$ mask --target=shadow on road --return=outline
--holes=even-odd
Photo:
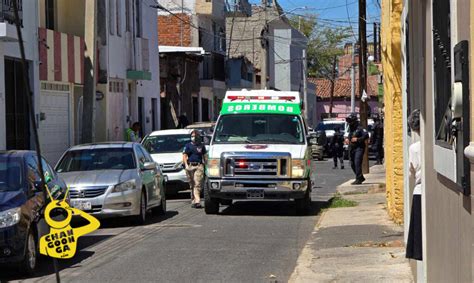
[[[109,218],[99,219],[100,223],[100,229],[126,228],[132,228],[138,226],[134,222],[133,218],[127,217],[117,217],[115,218]],[[147,220],[145,225],[149,225],[161,222],[169,219],[174,217],[179,214],[177,211],[166,211],[166,215],[157,215],[153,213],[148,213]],[[86,222],[82,220],[74,220],[71,226],[74,227],[79,227],[85,224]]]
[[[252,216],[298,216],[296,213],[296,208],[294,202],[269,202],[247,201],[236,201],[230,206],[225,207],[220,213],[222,215],[229,215]],[[307,216],[314,216],[320,213],[321,209],[327,206],[327,202],[316,201],[312,201],[311,208]]]
[[[38,269],[36,273],[32,276],[27,276],[21,273],[19,269],[12,266],[8,268],[9,267],[4,267],[0,268],[0,282],[7,282],[13,280],[20,280],[38,278],[47,276],[51,275],[55,273],[52,258],[42,256],[39,260],[38,265]],[[94,252],[89,251],[85,251],[79,250],[76,254],[73,259],[66,259],[58,260],[59,266],[59,271],[66,269],[73,267],[72,266],[80,264],[81,262],[94,255]],[[96,243],[96,241],[103,241],[110,237],[108,236],[85,236],[80,238],[79,239],[79,243],[80,249],[84,249],[86,247]],[[85,239],[88,238],[96,238],[98,237],[102,239]],[[83,242],[87,242],[84,245]]]
[[[168,200],[186,200],[186,199],[190,200],[190,190],[185,190],[187,191],[174,192],[168,193],[166,196]]]

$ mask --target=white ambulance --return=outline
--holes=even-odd
[[[233,200],[264,200],[295,201],[298,215],[308,213],[311,202],[311,149],[306,125],[302,115],[302,104],[298,92],[289,92],[269,90],[243,90],[241,91],[228,91],[224,100],[219,118],[216,124],[208,154],[208,162],[206,170],[206,183],[204,187],[205,209],[206,214],[218,214],[220,204],[227,205],[231,204]]]

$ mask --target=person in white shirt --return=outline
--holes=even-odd
[[[409,165],[410,177],[414,178],[415,182],[415,186],[413,194],[411,214],[410,216],[409,231],[406,249],[406,257],[417,260],[422,260],[422,226],[421,203],[422,186],[421,185],[421,144],[419,140],[409,147]],[[420,109],[415,109],[410,115],[408,119],[409,124],[412,131],[414,133],[420,134]]]

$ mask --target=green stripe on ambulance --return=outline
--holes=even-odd
[[[297,115],[301,114],[300,104],[294,103],[238,103],[228,102],[223,104],[221,114],[227,114],[250,113],[260,113],[283,114],[290,114]]]

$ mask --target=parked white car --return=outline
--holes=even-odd
[[[190,140],[192,129],[175,129],[171,130],[162,130],[153,132],[144,138],[142,142],[143,145],[151,155],[154,161],[159,164],[164,175],[167,193],[175,193],[180,191],[189,189],[188,179],[182,163],[182,155],[184,147]]]

